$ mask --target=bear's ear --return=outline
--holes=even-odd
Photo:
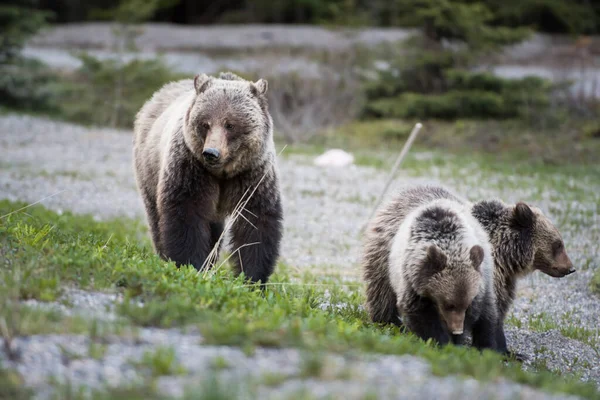
[[[518,202],[515,206],[513,211],[512,220],[514,225],[523,229],[528,229],[532,227],[535,221],[535,215],[529,206],[523,202]]]
[[[478,245],[474,245],[470,250],[470,259],[475,270],[479,271],[480,269],[481,264],[483,261],[484,255],[484,251],[482,247]]]
[[[428,272],[432,274],[442,271],[446,266],[447,260],[447,256],[435,245],[430,245],[427,250],[427,252],[424,261],[424,265]]]
[[[194,81],[194,85],[196,92],[196,94],[200,94],[204,92],[209,87],[211,80],[211,79],[208,75],[204,74],[199,74],[195,76]]]
[[[267,92],[268,88],[268,84],[267,80],[263,79],[259,79],[258,81],[251,84],[252,92],[253,90],[254,95],[265,95]]]

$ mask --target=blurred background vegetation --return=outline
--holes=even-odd
[[[215,73],[226,68],[253,80],[263,76],[269,80],[270,105],[275,120],[278,138],[289,143],[311,143],[326,146],[356,143],[377,149],[405,139],[415,120],[424,121],[427,129],[421,144],[457,151],[501,152],[505,151],[549,163],[596,162],[600,144],[599,104],[600,90],[600,2],[582,0],[228,0],[205,2],[188,0],[9,0],[0,4],[0,105],[6,109],[45,114],[79,123],[130,128],[137,109],[165,82],[192,76],[196,72]]]

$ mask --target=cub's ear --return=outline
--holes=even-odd
[[[442,271],[446,267],[447,261],[447,256],[435,245],[430,245],[427,250],[427,252],[424,261],[424,265],[428,270],[431,274]]]
[[[251,84],[252,90],[255,95],[265,95],[267,92],[268,88],[268,84],[267,80],[263,79],[259,79],[259,80]]]
[[[523,202],[518,202],[515,206],[513,211],[512,220],[514,225],[523,229],[528,229],[532,227],[535,221],[535,215],[529,206]]]
[[[470,259],[475,270],[479,271],[480,269],[481,264],[483,261],[484,255],[484,251],[482,247],[478,245],[474,245],[470,250]]]
[[[195,76],[194,81],[194,85],[196,92],[196,94],[200,94],[204,92],[210,85],[211,79],[208,75],[204,74],[199,74]]]

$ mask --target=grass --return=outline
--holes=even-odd
[[[424,126],[415,143],[415,147],[426,151],[436,150],[460,156],[477,154],[490,157],[503,162],[526,159],[533,164],[560,166],[576,164],[581,165],[597,165],[597,155],[600,150],[600,137],[589,134],[589,124],[575,119],[567,119],[558,122],[544,125],[520,120],[466,120],[446,121],[434,120],[422,121]],[[323,133],[314,138],[311,144],[322,147],[340,146],[344,148],[365,149],[372,149],[375,154],[392,146],[400,146],[405,142],[412,128],[417,121],[408,120],[381,119],[377,120],[356,121]]]
[[[599,295],[600,295],[600,268],[598,268],[594,273],[590,283],[590,289],[595,293]]]
[[[148,370],[152,377],[156,377],[168,375],[180,375],[185,374],[185,370],[178,362],[174,348],[170,347],[158,347],[150,351],[146,351],[143,356],[141,361],[136,363],[139,366]]]
[[[242,276],[235,278],[227,268],[222,268],[213,274],[199,274],[191,267],[176,268],[173,263],[164,262],[154,255],[146,237],[140,238],[140,225],[124,219],[98,223],[90,217],[66,213],[59,215],[37,205],[0,219],[0,293],[1,315],[14,336],[55,331],[64,332],[87,331],[90,336],[99,336],[99,325],[24,306],[18,300],[33,299],[44,301],[60,299],[62,287],[73,286],[85,289],[118,291],[123,293],[125,300],[116,310],[130,324],[138,326],[175,327],[197,326],[207,344],[234,345],[251,352],[254,347],[296,347],[317,355],[325,351],[343,353],[414,354],[431,362],[433,373],[440,376],[457,374],[485,381],[492,381],[502,377],[549,391],[577,394],[587,398],[596,398],[600,395],[594,385],[556,376],[548,371],[525,372],[516,363],[504,363],[498,355],[486,351],[481,354],[472,349],[449,346],[440,349],[432,343],[425,343],[392,327],[382,327],[371,324],[361,306],[363,299],[361,290],[354,287],[350,290],[331,279],[321,279],[322,285],[303,285],[302,282],[314,282],[316,278],[307,274],[293,276],[289,267],[280,264],[265,292],[245,282]],[[156,375],[178,372],[172,353],[164,349],[146,356],[142,363]],[[308,376],[318,373],[320,363],[318,358],[303,360],[303,373]],[[0,200],[0,216],[5,216],[25,205]],[[43,318],[54,323],[37,322],[36,318]]]
[[[600,330],[596,329],[590,329],[583,326],[580,320],[576,319],[570,311],[562,315],[559,321],[546,313],[542,312],[536,314],[530,315],[527,322],[527,326],[530,330],[538,332],[546,332],[552,330],[558,330],[562,336],[576,340],[586,344],[593,348],[600,358],[600,343],[598,339],[600,336]],[[510,315],[506,322],[510,325],[520,328],[523,328],[523,323]]]
[[[19,374],[10,370],[3,368],[0,364],[0,400],[24,400],[32,398],[32,391],[25,387],[23,380]]]

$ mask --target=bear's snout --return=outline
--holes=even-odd
[[[221,155],[219,150],[215,148],[205,148],[202,153],[204,160],[210,163],[214,163],[214,162],[218,161]]]
[[[464,327],[465,313],[458,311],[452,311],[448,312],[444,312],[443,316],[450,331],[453,335],[459,335],[463,334]]]

